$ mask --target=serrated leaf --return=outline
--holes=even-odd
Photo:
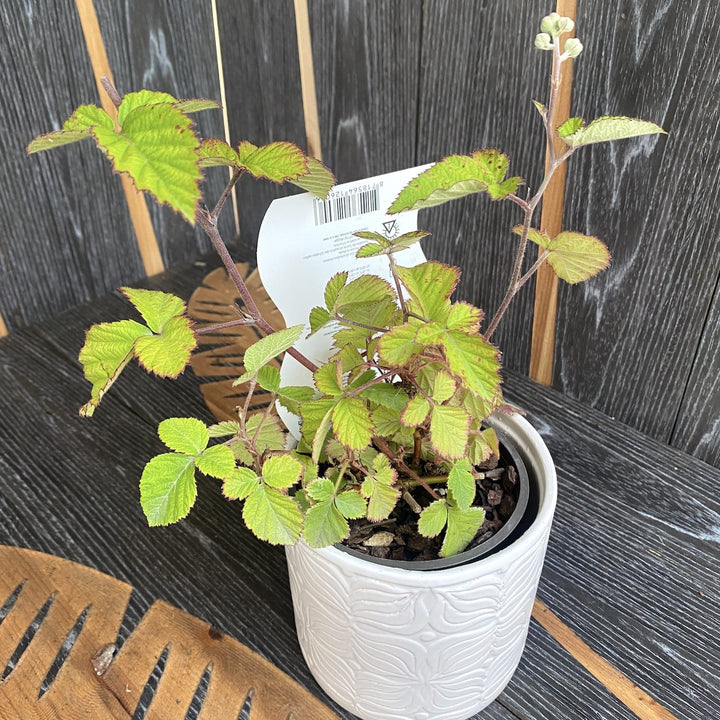
[[[146,464],[140,482],[140,495],[141,505],[150,526],[165,525],[173,523],[187,515],[196,498],[195,472],[193,456],[175,453],[167,453],[155,457]]]
[[[381,406],[372,411],[372,417],[375,434],[384,437],[390,437],[404,430],[408,431],[412,436],[412,431],[402,425],[400,419],[401,414],[399,410],[388,407]]]
[[[362,275],[340,288],[333,307],[336,313],[344,311],[347,306],[358,304],[374,304],[386,299],[394,297],[394,293],[388,282],[375,275]]]
[[[418,326],[411,323],[406,323],[395,327],[381,337],[378,343],[378,352],[381,359],[385,364],[392,366],[398,366],[406,364],[412,356],[420,352],[422,348],[416,341]]]
[[[308,386],[285,386],[278,389],[278,400],[281,405],[291,413],[298,415],[300,414],[300,404],[311,400],[314,396],[314,389]]]
[[[346,537],[349,532],[349,525],[332,500],[326,500],[315,505],[308,509],[305,516],[305,524],[303,536],[311,547],[324,547],[332,545]]]
[[[38,136],[29,143],[26,149],[28,154],[50,149],[82,140],[90,136],[90,128],[95,125],[102,125],[111,129],[115,127],[111,117],[102,109],[94,105],[81,105],[75,111],[65,122],[61,130],[52,132]]]
[[[463,458],[455,462],[448,475],[448,487],[457,505],[460,510],[467,510],[471,505],[475,497],[476,491],[476,486],[475,479],[471,471],[471,464],[467,458]]]
[[[547,110],[546,106],[542,103],[533,99],[532,102],[535,107],[540,115],[544,120],[547,114]]]
[[[610,260],[610,255],[607,246],[595,237],[567,231],[558,234],[549,245],[550,254],[547,260],[559,278],[570,284],[574,284],[588,279],[608,267]]]
[[[414,428],[423,423],[426,419],[430,411],[430,403],[423,397],[419,395],[410,399],[401,416],[401,421],[403,425]]]
[[[225,445],[219,444],[207,448],[200,456],[195,459],[195,466],[204,474],[215,478],[222,479],[229,477],[235,469],[235,458],[231,449]]]
[[[447,529],[440,552],[440,557],[448,557],[463,551],[475,537],[484,520],[485,512],[481,507],[472,507],[467,510],[463,510],[451,504],[448,508]]]
[[[269,365],[265,365],[258,370],[257,381],[261,388],[272,393],[277,393],[281,383],[281,378],[279,370],[275,366]]]
[[[470,417],[463,408],[450,406],[435,406],[432,411],[430,427],[430,435],[433,448],[444,457],[448,459],[460,458],[464,456],[469,434]]]
[[[379,383],[370,386],[359,393],[361,397],[375,403],[401,412],[405,407],[408,401],[408,395],[403,389],[387,383]]]
[[[644,135],[666,133],[661,127],[651,122],[622,116],[614,117],[607,116],[596,119],[586,126],[578,128],[574,133],[563,136],[563,140],[572,147],[577,147],[595,143],[611,141]]]
[[[330,399],[311,399],[302,402],[300,406],[300,414],[302,421],[302,433],[307,442],[311,442],[316,434],[325,416],[332,408],[334,404],[334,400]],[[288,389],[286,388],[281,388],[281,396]],[[314,388],[309,388],[313,396],[315,393]]]
[[[248,143],[241,143],[238,149],[238,156],[241,167],[257,178],[265,178],[277,183],[282,183],[289,180],[295,180],[300,177],[308,175],[308,162],[302,150],[297,146],[289,142],[279,141],[257,148]]]
[[[332,276],[326,285],[324,292],[324,300],[328,311],[333,311],[340,291],[345,285],[348,279],[348,273],[345,270]]]
[[[237,152],[227,143],[223,139],[211,138],[202,141],[197,151],[200,167],[223,166],[229,166],[235,168],[240,166],[240,161]]]
[[[173,96],[167,93],[142,89],[142,90],[125,94],[118,109],[118,123],[122,126],[128,114],[133,110],[139,107],[162,103],[171,105],[177,102]]]
[[[260,481],[255,472],[245,467],[235,468],[231,474],[226,477],[223,483],[223,493],[226,498],[242,500],[252,493],[258,486]]]
[[[527,238],[543,249],[547,249],[551,243],[551,239],[546,232],[530,227],[532,228],[528,228]],[[524,226],[518,225],[513,227],[512,231],[517,235],[522,236]]]
[[[441,533],[447,523],[448,513],[448,506],[446,501],[441,499],[435,501],[429,505],[422,511],[418,520],[418,532],[425,537],[435,537]]]
[[[366,477],[361,486],[362,493],[368,499],[367,512],[367,518],[373,522],[382,520],[388,517],[394,508],[400,495],[400,489],[394,485],[397,475],[390,465],[385,455],[378,455],[374,463],[375,473]],[[384,457],[384,461],[379,459]]]
[[[146,335],[137,339],[135,343],[135,355],[144,368],[164,377],[177,377],[188,364],[192,350],[196,347],[196,339],[192,329],[192,323],[187,317],[181,316],[171,317],[163,326],[161,333],[156,335]]]
[[[335,492],[334,484],[329,478],[319,478],[306,486],[305,490],[306,494],[314,500],[320,502],[331,500],[334,496]]]
[[[453,396],[457,387],[456,381],[447,373],[443,371],[438,371],[433,378],[433,383],[432,398],[435,403],[441,404]]]
[[[273,488],[261,484],[247,497],[243,510],[243,518],[247,526],[259,539],[264,540],[272,544],[294,544],[299,538],[302,530],[303,518],[298,506],[293,499]]]
[[[177,100],[173,105],[185,113],[193,113],[211,109],[222,109],[222,106],[218,102],[209,99],[195,98]]]
[[[242,376],[233,382],[234,387],[251,379],[259,369],[290,348],[300,337],[305,329],[302,323],[289,328],[283,329],[275,332],[262,338],[247,348],[243,359],[246,371]]]
[[[490,428],[480,432],[474,432],[470,434],[467,450],[467,456],[472,465],[477,465],[485,461],[493,454],[498,454],[497,437],[493,443],[492,436],[488,435],[490,431],[494,437],[494,431]]]
[[[138,190],[149,191],[161,203],[167,203],[184,217],[192,226],[195,222],[195,215],[201,195],[199,184],[202,176],[198,166],[197,153],[199,141],[192,129],[192,121],[181,111],[169,104],[160,103],[137,107],[129,112],[122,125],[122,132],[99,125],[91,127],[91,132],[99,146],[109,158],[117,172],[128,173]]]
[[[498,396],[501,383],[499,373],[500,365],[498,352],[496,348],[481,337],[476,335],[469,335],[456,331],[448,331],[441,340],[450,371],[455,375],[460,377],[466,387],[473,393],[489,403],[494,403]]]
[[[268,416],[262,411],[248,417],[246,421],[246,431],[249,437],[253,438],[257,431],[257,437],[255,441],[255,445],[257,452],[261,453],[267,450],[280,450],[284,449],[285,443],[285,434],[280,424],[279,419],[275,416]]]
[[[338,366],[333,362],[328,362],[317,369],[313,374],[315,385],[320,392],[327,395],[337,396],[343,394],[343,387],[338,376]]]
[[[398,267],[397,271],[401,281],[408,291],[416,307],[416,312],[429,320],[436,320],[442,322],[446,319],[450,308],[449,298],[455,289],[459,280],[460,274],[458,268],[435,262],[427,262],[411,267]]]
[[[570,117],[557,128],[558,137],[564,138],[577,132],[583,126],[583,119],[580,117]]]
[[[388,210],[389,214],[433,206],[471,194],[485,191],[494,199],[500,199],[514,192],[522,181],[516,177],[505,179],[508,166],[508,157],[494,149],[478,150],[470,156],[454,155],[445,158],[426,170],[405,186]]]
[[[347,519],[357,519],[365,516],[367,507],[366,501],[358,491],[354,490],[347,490],[338,494],[335,500],[335,504],[340,513]]]
[[[289,488],[299,480],[303,470],[302,464],[296,459],[289,455],[277,455],[269,458],[263,463],[262,472],[263,481],[272,487],[280,489]]]
[[[310,312],[309,317],[309,322],[311,331],[311,335],[326,326],[332,319],[331,315],[326,309],[316,305]]]
[[[79,354],[79,360],[83,367],[85,377],[92,385],[90,401],[80,409],[80,415],[90,417],[104,395],[117,378],[122,370],[132,357],[137,339],[152,333],[148,328],[132,320],[125,320],[117,322],[98,324],[91,327],[87,333],[85,342]]]
[[[230,447],[236,460],[243,465],[252,466],[254,461],[252,454],[249,452],[246,441],[242,438],[237,441],[232,443]]]
[[[209,438],[216,438],[236,435],[239,431],[239,422],[226,420],[215,424],[208,427]]]
[[[186,308],[185,303],[178,297],[167,293],[136,288],[124,287],[120,288],[123,293],[140,313],[150,329],[155,333],[160,333],[165,325],[171,318],[183,315]]]
[[[295,185],[312,194],[324,200],[326,199],[331,189],[336,183],[336,179],[332,172],[320,161],[311,157],[307,157],[307,173],[290,182]]]
[[[373,425],[369,411],[364,402],[357,398],[346,398],[341,399],[334,407],[332,413],[333,432],[338,441],[352,450],[362,450],[371,443]]]
[[[483,314],[480,309],[464,302],[458,302],[452,304],[451,308],[445,321],[446,328],[450,330],[460,330],[466,333],[478,333]]]
[[[209,439],[209,432],[204,422],[194,418],[169,418],[161,422],[158,427],[158,435],[161,441],[172,450],[189,455],[198,455],[206,449]]]
[[[307,439],[312,438],[312,452],[311,456],[314,463],[318,463],[325,441],[329,431],[334,407],[331,407],[322,418],[314,435],[307,430],[309,430],[304,423],[302,427],[303,436]],[[305,414],[302,414],[303,420],[305,422]]]
[[[389,247],[388,254],[398,252],[413,246],[415,244],[424,238],[429,236],[431,234],[426,231],[415,230],[403,234],[392,240]]]
[[[360,247],[356,252],[356,258],[360,259],[378,256],[387,253],[384,247],[376,243],[369,243]]]

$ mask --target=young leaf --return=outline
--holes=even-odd
[[[266,416],[262,411],[248,417],[246,421],[246,429],[247,433],[250,438],[254,437],[257,431],[257,437],[255,443],[257,452],[261,453],[267,450],[280,450],[284,449],[285,443],[285,434],[280,424],[279,419],[275,416]]]
[[[440,404],[452,397],[455,392],[457,385],[454,379],[447,373],[443,371],[438,371],[433,378],[433,383],[432,398],[434,402]]]
[[[332,319],[331,315],[326,309],[316,305],[310,312],[309,317],[309,322],[311,331],[311,335],[326,326]]]
[[[308,401],[312,399],[314,395],[314,389],[308,386],[285,386],[278,389],[278,400],[281,405],[291,413],[298,415],[300,414],[300,404]]]
[[[200,455],[195,460],[196,467],[204,474],[219,479],[223,479],[229,477],[235,469],[235,458],[231,449],[224,445],[220,444],[209,447]]]
[[[303,437],[307,439],[312,438],[312,461],[317,464],[319,460],[330,426],[334,406],[329,408],[326,413],[322,418],[314,436],[309,432],[304,422],[302,428]],[[303,420],[305,420],[305,415],[303,414]]]
[[[114,123],[111,117],[102,109],[94,105],[81,105],[75,111],[72,116],[65,121],[61,130],[38,136],[28,144],[26,150],[28,154],[50,149],[81,140],[90,136],[90,128],[96,125],[101,125],[110,129],[114,128]]]
[[[192,456],[175,453],[157,455],[146,465],[140,481],[140,493],[141,505],[150,526],[165,525],[173,523],[187,515],[195,500],[196,494],[194,460]]]
[[[480,432],[471,432],[467,449],[467,455],[468,459],[473,465],[477,465],[490,458],[493,454],[498,455],[499,453],[497,438],[492,428],[488,428]]]
[[[240,160],[236,151],[227,143],[223,140],[216,138],[210,138],[202,141],[197,151],[200,167],[221,166],[240,167]]]
[[[252,493],[257,487],[259,483],[259,477],[250,469],[245,467],[241,467],[235,469],[231,474],[226,477],[223,483],[223,493],[227,499],[237,499],[242,500]]]
[[[349,534],[349,525],[338,509],[332,499],[317,503],[306,511],[303,536],[311,547],[325,547],[338,542]]]
[[[557,128],[557,132],[560,137],[564,138],[577,132],[583,125],[583,120],[579,117],[573,117],[568,119]]]
[[[291,347],[300,337],[304,330],[304,325],[300,324],[273,333],[262,338],[248,348],[245,353],[244,360],[246,371],[240,378],[233,382],[234,386],[246,382],[252,378],[260,368]]]
[[[247,526],[259,539],[264,540],[272,544],[294,544],[299,538],[302,530],[303,518],[299,508],[294,500],[275,489],[260,483],[247,498],[243,510],[243,518]]]
[[[651,122],[622,116],[617,117],[602,117],[592,121],[589,125],[580,127],[572,133],[563,136],[563,141],[572,147],[577,147],[594,143],[610,141],[651,134],[666,133],[661,127]]]
[[[173,96],[167,93],[143,89],[139,91],[127,93],[122,99],[121,103],[118,109],[118,123],[122,126],[128,114],[133,110],[139,107],[162,103],[171,105],[177,102]]]
[[[382,361],[391,366],[398,365],[402,365],[408,362],[412,356],[420,352],[423,348],[416,342],[418,326],[411,323],[406,323],[395,327],[381,337],[378,344],[378,353]]]
[[[521,181],[520,177],[505,178],[508,166],[508,157],[494,149],[477,150],[472,156],[453,155],[445,158],[426,170],[405,186],[388,210],[389,214],[433,206],[471,194],[486,191],[494,201],[515,192]]]
[[[448,314],[450,305],[449,299],[459,280],[460,274],[457,268],[434,262],[426,262],[410,268],[398,267],[397,272],[403,284],[407,289],[412,299],[417,306],[416,311],[428,320],[444,321]]]
[[[372,438],[373,425],[369,411],[362,400],[358,398],[346,398],[341,399],[335,406],[332,412],[332,421],[334,434],[338,441],[353,450],[361,450],[368,446]]]
[[[485,512],[481,507],[472,507],[467,510],[462,510],[458,507],[452,504],[448,507],[447,528],[440,552],[440,557],[448,557],[463,551],[475,537],[484,520]]]
[[[496,348],[479,336],[466,334],[456,331],[448,331],[442,339],[442,343],[450,371],[461,378],[465,386],[473,393],[483,399],[493,404],[496,400],[500,389],[499,362],[499,354]]]
[[[324,293],[324,298],[326,305],[327,311],[333,311],[340,291],[345,285],[348,279],[348,273],[344,271],[332,276],[326,285]]]
[[[197,155],[199,141],[192,129],[192,122],[187,115],[170,104],[160,103],[137,107],[128,113],[118,133],[112,128],[99,125],[93,126],[90,131],[99,146],[109,158],[115,170],[129,175],[138,189],[151,192],[160,203],[167,203],[184,217],[193,226],[195,222],[195,215],[201,195],[199,184],[202,176],[198,166]]]
[[[291,181],[291,183],[312,194],[322,199],[326,199],[330,191],[335,184],[336,180],[333,174],[323,163],[316,159],[311,157],[307,157],[307,174],[303,175]]]
[[[471,472],[471,466],[468,458],[463,458],[455,462],[448,475],[448,487],[459,509],[465,511],[470,507],[475,497],[476,491],[476,486],[475,479]]]
[[[567,231],[558,234],[549,244],[550,254],[547,260],[559,278],[571,284],[585,281],[608,267],[610,260],[610,256],[607,246],[595,237]]]
[[[263,481],[272,487],[283,489],[291,487],[299,480],[303,470],[302,464],[296,459],[289,455],[279,455],[268,458],[264,463],[262,469],[262,473]]]
[[[289,180],[295,180],[300,177],[308,174],[308,161],[300,148],[289,142],[279,141],[258,148],[247,141],[242,143],[238,147],[238,157],[242,168],[257,178],[265,178],[277,183],[282,183]]]
[[[382,246],[376,243],[369,243],[360,247],[356,252],[356,258],[360,259],[378,256],[381,255],[386,254],[386,249]]]
[[[367,512],[367,518],[371,521],[379,521],[388,517],[394,508],[400,495],[400,489],[395,487],[396,473],[390,466],[388,458],[382,454],[377,456],[373,463],[374,473],[366,477],[361,486],[362,494],[368,499]]]
[[[198,455],[206,449],[209,439],[209,431],[203,422],[194,418],[169,418],[161,422],[158,427],[158,435],[162,442],[172,450],[189,455]]]
[[[401,418],[402,424],[408,427],[416,427],[422,424],[426,419],[430,411],[430,404],[423,396],[419,395],[410,400],[402,413]]]
[[[179,99],[173,105],[185,113],[193,113],[210,109],[222,109],[221,105],[215,101],[201,98]]]
[[[315,501],[320,502],[328,501],[333,499],[335,493],[334,484],[329,478],[319,478],[307,485],[306,490],[307,495]]]
[[[313,374],[315,385],[320,392],[327,395],[337,396],[343,394],[343,387],[338,378],[338,367],[335,363],[331,361],[319,367]]]
[[[359,492],[355,490],[348,490],[339,493],[335,499],[335,504],[338,510],[345,518],[352,519],[356,519],[365,516],[367,507],[365,500]]]
[[[360,396],[375,403],[398,411],[402,411],[408,402],[408,395],[403,389],[387,383],[380,383],[370,386],[361,392]]]
[[[213,438],[226,437],[236,435],[240,430],[238,421],[222,421],[208,427],[209,438]]]
[[[257,376],[257,380],[260,387],[271,393],[276,393],[279,389],[281,381],[280,371],[274,365],[265,365],[258,370]]]
[[[418,532],[425,537],[434,537],[440,534],[447,523],[448,513],[448,505],[446,501],[441,499],[435,501],[426,507],[421,513],[418,522]]]
[[[336,312],[341,312],[347,305],[377,303],[385,299],[394,297],[394,293],[388,282],[377,276],[371,275],[362,275],[339,289],[333,308]]]
[[[79,360],[83,367],[85,377],[92,384],[91,399],[79,411],[81,416],[90,417],[104,395],[117,378],[122,370],[132,357],[137,339],[152,332],[148,328],[132,320],[124,320],[116,322],[93,325],[88,331],[84,345],[79,354]]]
[[[450,330],[460,330],[466,333],[478,333],[483,314],[480,309],[464,302],[457,302],[452,304],[450,311],[445,321],[445,326]]]
[[[433,448],[443,456],[447,458],[459,458],[464,457],[469,433],[470,417],[462,407],[442,406],[434,406],[432,413],[430,427],[430,435]]]
[[[145,335],[137,339],[135,346],[135,354],[142,366],[158,375],[165,377],[177,377],[188,364],[192,350],[196,347],[196,341],[191,322],[187,317],[177,316],[171,318],[163,324],[160,334],[154,335]]]
[[[167,293],[135,288],[124,287],[119,288],[140,313],[148,326],[155,333],[160,333],[165,325],[171,318],[183,315],[186,308],[185,303],[178,297]]]

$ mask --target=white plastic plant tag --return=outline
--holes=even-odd
[[[324,306],[324,289],[330,278],[337,273],[347,270],[351,280],[367,272],[392,281],[386,256],[357,259],[354,254],[367,240],[354,237],[354,233],[365,230],[381,233],[391,238],[417,229],[417,210],[390,216],[385,212],[407,182],[430,166],[425,165],[336,186],[324,202],[307,193],[279,199],[272,202],[263,220],[258,237],[257,257],[258,269],[264,287],[283,316],[287,326],[306,323],[307,332],[295,346],[315,363],[321,363],[331,355],[333,325],[309,338],[309,313],[314,306]],[[281,370],[282,385],[313,385],[312,374],[286,353]],[[426,259],[418,243],[396,254],[397,264],[407,266],[417,265]],[[299,419],[279,406],[280,415],[293,435],[299,439]]]

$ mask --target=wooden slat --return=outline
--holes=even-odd
[[[0,337],[6,336],[8,333],[7,327],[4,320],[0,314]]]
[[[708,309],[720,272],[720,255],[717,251],[717,228],[720,223],[720,108],[716,95],[720,58],[714,50],[720,40],[720,16],[705,4],[676,0],[659,5],[649,0],[638,0],[626,11],[604,3],[579,3],[578,21],[585,50],[576,62],[573,87],[574,104],[587,119],[603,114],[640,116],[661,124],[669,135],[593,146],[572,157],[568,171],[569,196],[564,227],[596,235],[608,243],[613,259],[610,269],[582,286],[560,288],[554,386],[665,442],[669,441],[706,321]],[[709,420],[718,414],[718,395],[695,396],[686,410]],[[709,431],[714,443],[719,442],[711,427],[692,432],[697,439]],[[702,41],[677,44],[677,37],[699,37]],[[696,149],[688,152],[687,137]],[[718,451],[708,446],[708,458]],[[718,349],[704,345],[714,356]]]
[[[546,264],[539,269],[536,279],[529,375],[534,379],[546,385],[551,385],[553,371],[558,284],[557,274]],[[565,184],[567,167],[565,163],[555,173],[543,197],[540,227],[552,238],[562,230]],[[572,60],[568,60],[563,63],[563,76],[558,92],[554,123],[556,128],[569,117],[572,91]],[[561,15],[575,20],[577,0],[558,0],[556,11]],[[564,143],[558,138],[555,143],[555,153],[562,153],[565,149]],[[559,39],[562,48],[566,38],[574,34],[566,34]],[[549,152],[546,156],[546,172],[549,166]]]
[[[294,4],[299,61],[303,108],[308,154],[322,161],[322,152],[315,83],[315,77],[307,0],[294,0]]]
[[[136,239],[146,273],[150,275],[163,271],[164,267],[143,193],[137,190],[129,177],[125,173],[120,176]],[[94,5],[92,0],[76,0],[76,5],[91,62],[101,104],[111,117],[116,118],[117,110],[102,87],[100,80],[105,75],[113,83],[113,75],[109,64]]]

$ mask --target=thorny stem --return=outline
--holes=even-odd
[[[373,441],[375,444],[389,459],[395,465],[419,485],[423,487],[431,496],[435,500],[440,498],[431,487],[413,470],[399,457],[394,453],[387,442],[379,436],[374,436]]]
[[[398,298],[405,322],[407,321],[408,313],[404,296],[402,290],[400,279],[397,273],[397,267],[392,253],[388,253],[388,259],[392,276],[394,281]]]
[[[254,318],[248,317],[232,321],[210,325],[194,330],[195,334],[197,335],[210,333],[229,328],[240,326],[254,325],[256,321]]]
[[[210,216],[213,221],[217,221],[224,204],[241,175],[243,171],[239,168],[235,168],[231,177]]]

